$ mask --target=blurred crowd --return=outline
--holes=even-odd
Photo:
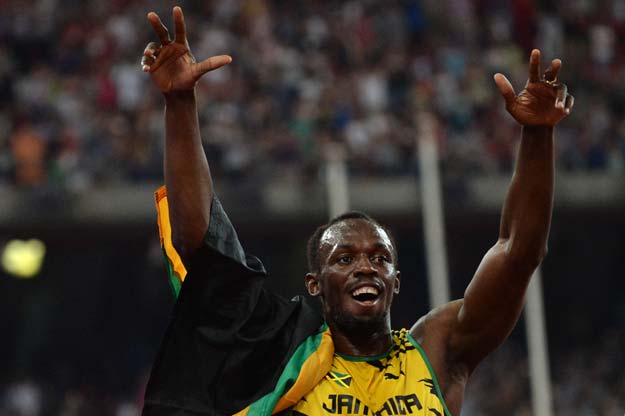
[[[140,398],[130,400],[111,397],[105,392],[94,391],[90,386],[86,386],[82,389],[73,389],[66,391],[54,391],[53,386],[45,383],[39,383],[33,379],[25,377],[12,382],[4,389],[0,391],[3,396],[0,400],[0,416],[139,416],[142,406],[142,399]]]
[[[558,165],[566,171],[625,172],[625,0],[586,1],[476,0],[307,1],[285,2],[266,0],[216,0],[208,2],[179,2],[185,11],[190,45],[198,59],[225,52],[233,56],[234,63],[205,77],[198,86],[202,135],[214,172],[238,179],[288,172],[315,178],[329,150],[337,143],[345,148],[351,173],[392,175],[415,172],[415,139],[419,130],[417,112],[431,111],[439,122],[435,131],[445,172],[462,175],[495,173],[511,169],[518,128],[506,113],[491,76],[496,72],[505,73],[519,90],[526,80],[529,50],[540,47],[545,61],[559,56],[564,62],[561,78],[576,97],[576,111],[558,129]],[[61,2],[57,0],[0,0],[0,183],[25,187],[57,186],[78,192],[91,186],[159,180],[162,176],[163,101],[139,65],[144,45],[155,38],[145,14],[153,8],[171,26],[171,3],[130,0],[103,2]]]
[[[609,329],[592,341],[560,350],[551,347],[554,416],[597,416],[625,414],[625,359],[622,353],[625,349],[625,330],[621,327]],[[142,405],[142,385],[123,399],[112,397],[106,392],[94,391],[92,385],[63,392],[55,391],[53,387],[24,377],[0,387],[0,416],[139,416]],[[497,351],[486,359],[478,368],[469,383],[461,416],[532,416],[532,410],[526,353],[518,342],[508,341]]]
[[[601,416],[625,414],[625,358],[622,353],[625,349],[625,329],[621,327],[609,329],[587,343],[550,348],[553,408],[553,414],[559,416]],[[469,383],[461,416],[533,416],[527,355],[524,347],[509,341],[479,366]]]

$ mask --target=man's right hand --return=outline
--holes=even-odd
[[[190,51],[186,35],[186,31],[183,13],[181,8],[177,6],[173,8],[173,14],[175,37],[171,40],[168,31],[156,13],[152,12],[148,13],[147,17],[159,38],[160,43],[150,42],[145,48],[141,62],[143,71],[149,72],[153,81],[163,93],[168,93],[193,90],[200,77],[208,72],[230,63],[233,59],[227,55],[214,56],[197,63]]]

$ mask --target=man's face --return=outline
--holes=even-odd
[[[383,229],[363,219],[349,219],[335,224],[328,228],[322,236],[319,250],[320,270],[318,274],[308,274],[306,280],[308,290],[311,295],[322,297],[323,309],[326,320],[345,328],[363,324],[390,323],[390,308],[394,294],[399,293],[399,270],[396,271],[393,247],[389,237]]]

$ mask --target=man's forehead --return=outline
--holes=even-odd
[[[320,241],[320,246],[325,245],[335,246],[344,243],[346,239],[357,234],[367,233],[371,233],[385,245],[389,247],[393,247],[390,237],[386,231],[379,225],[365,219],[357,218],[352,219],[350,218],[333,224],[326,229],[322,235]]]

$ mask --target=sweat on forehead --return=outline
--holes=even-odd
[[[347,233],[361,232],[363,225],[366,229],[373,230],[378,235],[383,242],[393,248],[393,244],[385,229],[373,221],[362,218],[349,218],[337,222],[331,225],[325,230],[320,239],[320,246],[325,244],[334,245],[338,244]]]

